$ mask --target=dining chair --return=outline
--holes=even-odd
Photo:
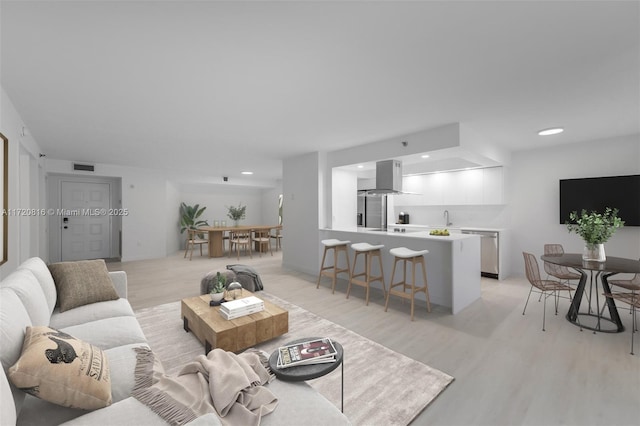
[[[570,286],[572,280],[580,280],[581,276],[579,273],[570,271],[566,266],[553,264],[548,262],[544,262],[543,266],[548,278],[550,276],[554,277]],[[564,254],[564,250],[562,244],[544,244],[544,255],[560,255]],[[589,294],[584,294],[587,298],[587,302],[589,302]]]
[[[270,238],[275,239],[276,243],[276,251],[279,251],[277,250],[282,248],[281,247],[282,233],[281,235],[282,226],[281,226],[271,229],[276,233],[270,234]]]
[[[631,279],[625,280],[609,280],[608,282],[610,286],[615,286],[626,289],[631,291],[640,293],[640,273],[636,273]],[[632,311],[632,307],[630,307],[630,314]]]
[[[257,248],[259,252],[259,256],[261,256],[263,250],[263,246],[268,246],[271,256],[273,256],[273,250],[272,252],[271,242],[270,229],[260,229],[252,231],[254,232],[253,241],[257,244]]]
[[[551,280],[546,279],[546,280],[541,279],[539,267],[535,257],[532,253],[523,252],[526,276],[531,285],[529,293],[522,314],[525,315],[526,308],[528,304],[529,299],[532,292],[539,292],[544,300],[543,315],[543,322],[542,331],[545,331],[546,313],[546,299],[551,296],[554,296],[555,306],[555,313],[557,316],[559,298],[565,296],[560,296],[560,291],[568,291],[569,295],[568,299],[571,300],[571,287],[559,281]]]
[[[548,262],[544,262],[544,269],[547,274],[552,276],[556,278],[562,282],[569,284],[571,280],[579,280],[582,276],[578,273],[570,271],[567,267],[560,265],[553,264]],[[560,255],[564,254],[563,246],[560,244],[544,244],[544,255]]]
[[[637,320],[636,311],[640,306],[640,293],[634,290],[630,292],[620,292],[604,293],[605,297],[621,301],[630,305],[632,315],[631,338],[631,349],[630,354],[634,356],[634,335],[637,330],[638,332],[638,324]]]
[[[250,230],[235,231],[231,230],[229,238],[229,258],[235,247],[238,261],[239,259],[241,246],[243,249],[244,247],[245,255],[248,251],[250,258],[252,258],[251,247],[251,234]]]
[[[186,258],[188,252],[190,261],[192,258],[193,250],[196,245],[200,247],[200,255],[203,255],[202,245],[208,245],[208,241],[205,236],[209,233],[201,231],[197,229],[187,229],[187,237],[186,241],[184,258]]]

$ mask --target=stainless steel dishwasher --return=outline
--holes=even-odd
[[[481,275],[487,277],[498,279],[499,273],[499,232],[493,231],[484,231],[468,229],[463,229],[461,234],[466,234],[479,235],[481,238]]]

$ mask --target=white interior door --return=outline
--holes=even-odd
[[[111,249],[111,217],[109,213],[111,206],[111,185],[107,183],[61,181],[61,209],[59,213],[61,229],[61,260],[66,261],[105,258],[110,257]]]

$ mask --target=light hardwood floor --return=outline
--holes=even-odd
[[[530,285],[523,278],[517,277],[501,281],[482,279],[482,298],[454,317],[441,307],[433,304],[431,313],[427,313],[425,304],[417,304],[414,323],[409,320],[409,304],[392,298],[388,312],[384,313],[384,298],[381,291],[372,291],[370,305],[364,305],[364,289],[356,286],[352,290],[350,298],[346,300],[346,281],[338,282],[335,295],[331,293],[329,279],[323,278],[320,289],[316,289],[316,277],[282,269],[280,251],[272,256],[210,259],[195,254],[191,262],[180,253],[162,259],[109,263],[109,270],[126,270],[129,282],[129,299],[135,309],[176,301],[199,293],[201,276],[212,270],[224,270],[226,265],[238,263],[250,265],[259,272],[266,291],[291,302],[403,354],[454,376],[456,380],[414,420],[413,425],[640,425],[640,343],[636,342],[636,356],[629,355],[631,317],[623,304],[619,310],[627,330],[623,333],[610,334],[581,331],[564,318],[568,305],[568,300],[561,300],[559,315],[554,316],[552,299],[547,302],[546,332],[542,332],[542,303],[532,296],[525,316],[521,314]]]

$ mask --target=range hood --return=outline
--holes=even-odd
[[[400,160],[385,160],[376,162],[376,188],[372,190],[367,190],[367,195],[377,195],[398,194],[402,193],[402,164]]]

